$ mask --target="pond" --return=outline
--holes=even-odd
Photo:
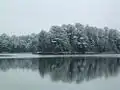
[[[119,90],[120,88],[120,58],[115,58],[87,57],[68,57],[64,58],[64,57],[59,58],[55,57],[57,58],[28,58],[21,59],[13,58],[5,59],[0,59],[0,90]]]

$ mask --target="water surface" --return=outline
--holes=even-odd
[[[85,58],[46,58],[26,59],[1,59],[0,62],[0,90],[120,90],[120,68],[120,59],[118,58],[87,58],[83,57]]]

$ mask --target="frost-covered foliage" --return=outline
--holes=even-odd
[[[87,25],[85,26],[79,23],[74,23],[76,24],[70,24],[66,25],[64,24],[60,26],[52,26],[48,32],[44,31],[46,30],[40,30],[42,31],[38,34],[34,34],[23,36],[9,36],[5,34],[2,34],[0,37],[0,52],[34,52],[38,51],[45,52],[79,52],[83,53],[88,52],[100,52],[98,53],[106,52],[110,52],[119,53],[120,51],[120,33],[118,30],[114,29],[110,29],[106,27],[103,29],[90,26]]]

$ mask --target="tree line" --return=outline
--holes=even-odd
[[[109,29],[108,27],[100,28],[95,27],[87,25],[85,26],[79,23],[74,23],[76,24],[64,24],[60,26],[55,25],[50,28],[48,32],[45,30],[41,30],[40,33],[36,34],[26,35],[22,36],[18,36],[12,35],[14,36],[9,36],[6,34],[5,33],[0,35],[0,52],[38,52],[36,51],[43,52],[78,52],[82,53],[91,52],[95,52],[99,53],[106,52],[110,52],[119,53],[120,51],[120,33],[118,30],[114,29]]]

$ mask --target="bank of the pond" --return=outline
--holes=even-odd
[[[103,58],[120,58],[120,54],[84,54],[70,55],[38,55],[30,53],[20,53],[22,54],[18,53],[13,53],[15,54],[0,54],[0,59],[13,59],[17,58],[18,59],[31,58],[61,58],[74,57],[72,58],[77,57],[90,57]]]

